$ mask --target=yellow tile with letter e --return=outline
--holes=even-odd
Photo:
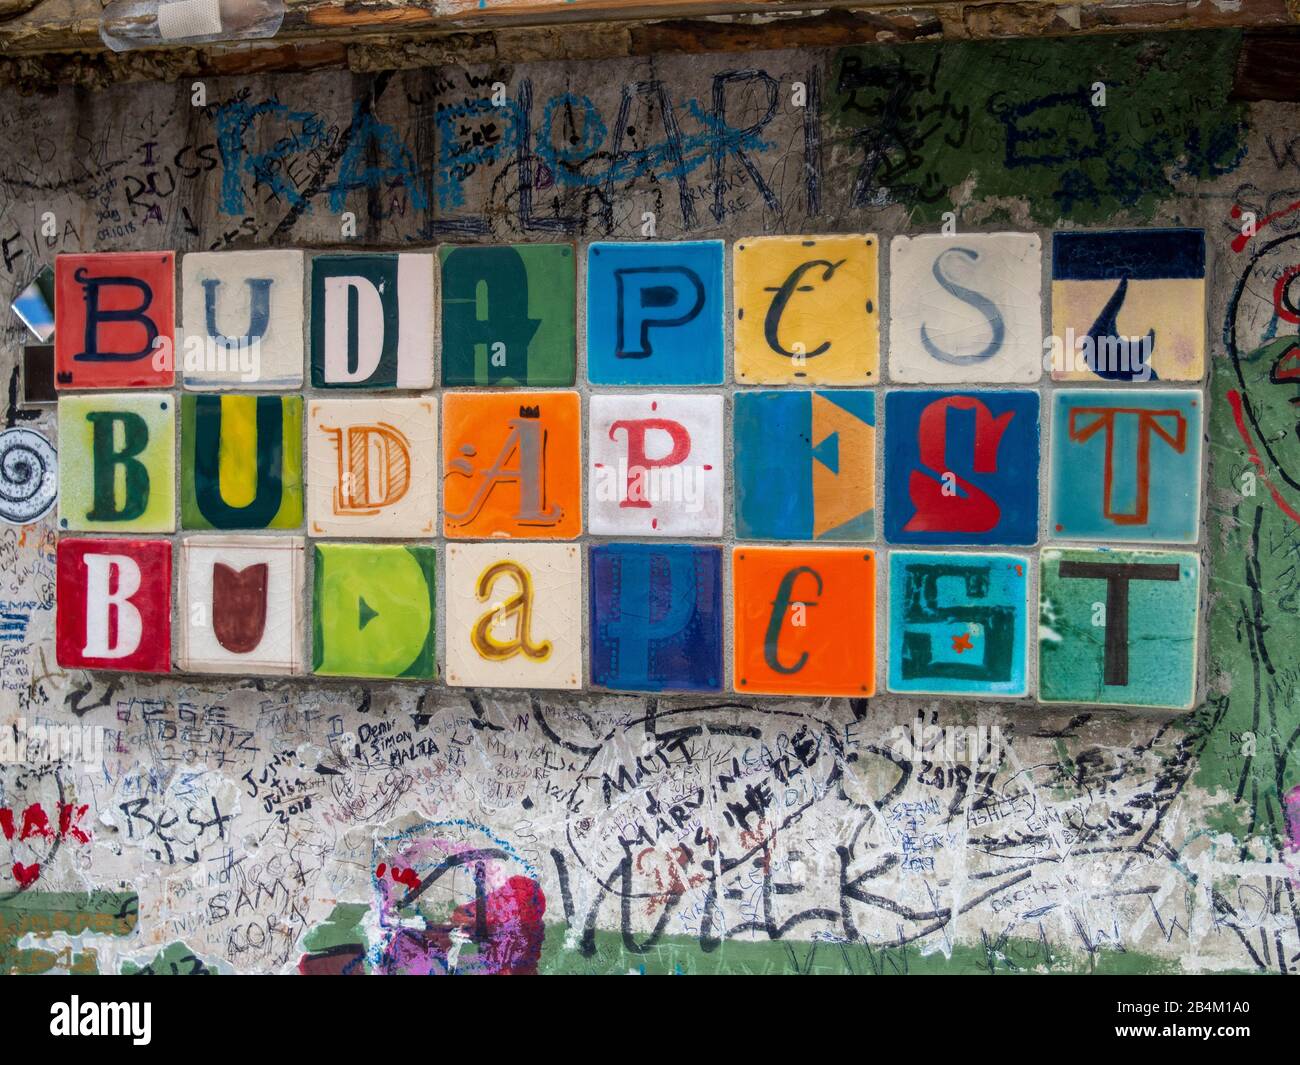
[[[835,236],[802,236],[743,238],[735,244],[733,258],[735,321],[734,337],[736,381],[747,384],[800,383],[862,385],[878,379],[879,353],[878,239],[872,234]]]

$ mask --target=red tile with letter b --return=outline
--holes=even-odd
[[[168,541],[115,538],[63,538],[59,541],[57,553],[57,661],[61,667],[157,673],[170,673],[172,544]]]
[[[174,378],[174,252],[98,253],[58,255],[55,270],[55,387],[63,389],[121,388],[171,386]],[[165,347],[154,347],[158,341],[166,341]]]

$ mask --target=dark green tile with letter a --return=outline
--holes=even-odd
[[[443,386],[569,386],[575,381],[576,315],[575,257],[571,245],[444,246],[439,250],[442,298],[442,360]]]

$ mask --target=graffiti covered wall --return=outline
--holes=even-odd
[[[1300,519],[1293,409],[1300,168],[1297,104],[1234,101],[1235,34],[915,46],[352,75],[338,72],[144,86],[4,100],[3,127],[15,149],[0,163],[3,275],[12,298],[56,253],[275,250],[428,252],[437,245],[576,244],[590,285],[590,241],[725,241],[728,297],[771,287],[736,251],[748,240],[756,265],[780,259],[756,237],[879,234],[883,383],[928,383],[889,331],[909,313],[892,282],[922,293],[935,261],[911,262],[951,212],[957,229],[1018,263],[1038,241],[1041,323],[1090,322],[1108,251],[1047,255],[1054,230],[1204,231],[1205,373],[1192,346],[1155,356],[1154,373],[1205,404],[1173,410],[1177,424],[1206,426],[1189,472],[1159,468],[1154,484],[1191,477],[1198,513],[1160,506],[1158,540],[1201,569],[1199,633],[1143,648],[1157,683],[1173,679],[1197,698],[1153,696],[1144,710],[1101,707],[1071,673],[1042,669],[980,699],[959,685],[909,696],[890,641],[907,623],[881,612],[871,635],[882,682],[871,697],[745,695],[730,682],[703,696],[576,691],[591,631],[544,691],[473,686],[459,634],[473,623],[472,591],[438,587],[424,664],[405,681],[217,676],[220,648],[186,646],[193,671],[160,678],[73,668],[56,652],[57,514],[0,536],[0,680],[7,733],[0,745],[0,963],[6,971],[325,972],[1290,971],[1299,950],[1295,852],[1300,843],[1295,568]],[[890,426],[907,424],[918,389],[878,390],[872,406],[835,403],[827,391],[737,391],[719,451],[730,477],[721,514],[669,534],[721,543],[798,540],[783,520],[880,548],[876,583],[906,582],[909,559],[939,541],[889,524]],[[816,496],[793,518],[763,494],[763,419],[835,418],[842,434],[865,433],[881,415],[886,442],[849,497]],[[265,529],[300,529],[313,507],[312,423],[339,401],[310,361],[309,384],[273,402],[281,420],[302,427],[307,481],[267,510]],[[1031,401],[1044,429],[1015,445],[1048,458],[1049,428],[1075,422],[1078,378],[986,393],[990,418]],[[1085,540],[1090,515],[1041,493],[1003,514],[1013,528],[954,551],[958,563],[993,545],[1033,545],[1049,519]],[[80,444],[50,408],[23,403],[20,325],[6,323],[7,424],[49,437],[65,464]],[[172,448],[183,528],[220,529],[187,492],[185,438],[202,423],[205,392],[184,392]],[[636,416],[586,383],[618,384],[587,350],[576,384],[594,462],[594,424]],[[593,597],[607,569],[596,534],[644,536],[591,506],[576,531]],[[1030,553],[1059,568],[1030,582],[1056,609],[1069,601],[1065,567],[1090,564],[1044,538]],[[736,598],[717,656],[731,664],[763,641]],[[774,384],[763,358],[742,359],[743,317],[727,328],[733,384]],[[1130,300],[1185,298],[1187,273],[1134,272]],[[439,423],[382,401],[374,418],[435,449]],[[442,506],[412,507],[395,536],[414,537],[457,505],[442,487]],[[570,332],[581,339],[610,300],[586,289]],[[313,561],[317,593],[348,560],[339,550]],[[599,685],[625,664],[594,653],[584,679]],[[329,674],[328,661],[296,662],[291,640],[274,665]],[[564,568],[563,546],[536,544],[536,566]],[[91,758],[44,759],[72,738],[85,739]],[[62,466],[60,508],[96,486],[75,484]],[[565,385],[545,359],[529,360],[539,385]],[[781,395],[810,396],[809,414],[783,409]],[[285,594],[272,624],[300,625]],[[1035,644],[1056,618],[1047,614],[1019,640]],[[678,401],[719,392],[684,382]],[[366,507],[330,505],[330,523]],[[482,384],[470,359],[457,383]],[[583,626],[581,606],[553,621]]]

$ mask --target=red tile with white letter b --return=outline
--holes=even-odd
[[[170,673],[172,544],[168,541],[113,538],[85,538],[61,537],[57,552],[57,661],[61,667],[157,673]]]

